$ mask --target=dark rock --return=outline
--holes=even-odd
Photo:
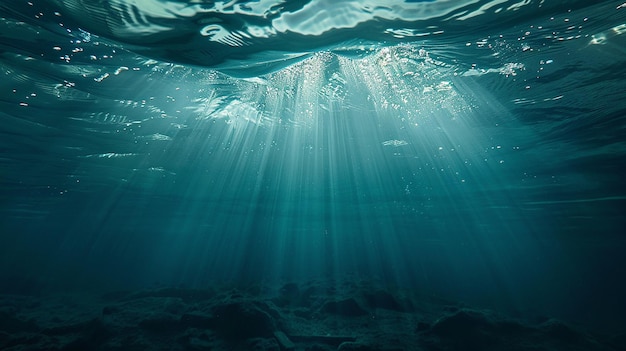
[[[446,316],[436,321],[432,326],[431,331],[436,334],[450,336],[457,336],[465,334],[477,329],[489,326],[491,323],[483,313],[471,310],[461,310],[453,314]]]
[[[166,300],[163,306],[163,311],[170,314],[179,315],[185,312],[188,308],[188,306],[184,303],[182,299],[178,298],[171,298]]]
[[[275,339],[271,338],[253,338],[248,341],[248,346],[247,350],[258,351],[280,351],[281,349],[278,343]]]
[[[257,296],[261,295],[263,291],[263,287],[259,285],[255,285],[248,287],[247,292],[247,293],[253,296]]]
[[[306,309],[294,309],[292,312],[295,316],[306,319],[310,319],[312,315],[312,313],[310,310]]]
[[[626,332],[624,333],[617,334],[612,336],[609,341],[613,347],[619,350],[626,350]]]
[[[0,344],[0,350],[31,351],[54,351],[59,349],[58,344],[54,346],[49,337],[41,334],[31,333],[21,333],[16,335],[12,335],[6,340]]]
[[[365,293],[364,297],[368,305],[372,308],[378,308],[385,309],[402,312],[404,309],[394,296],[388,292],[383,290],[379,290],[371,293]]]
[[[488,315],[479,311],[465,309],[444,317],[435,322],[427,333],[433,335],[437,336],[442,343],[454,349],[459,348],[466,350],[486,350],[490,349],[496,344],[501,343],[501,335],[498,335],[498,330],[497,326]]]
[[[427,330],[430,328],[430,324],[422,321],[420,322],[418,322],[416,328],[416,332],[419,332]]]
[[[447,305],[443,307],[443,311],[451,313],[455,313],[459,311],[461,309],[457,306],[451,305]]]
[[[0,350],[2,350],[9,349],[7,348],[12,345],[10,343],[12,339],[11,334],[1,331],[0,332]]]
[[[293,299],[298,297],[300,292],[299,289],[298,285],[295,283],[287,283],[280,288],[279,293],[280,291],[280,296],[289,299]]]
[[[240,299],[244,298],[245,295],[238,291],[233,291],[229,296],[229,298],[233,300]]]
[[[225,338],[238,340],[256,337],[271,337],[275,327],[274,321],[269,314],[262,310],[254,304],[247,302],[235,302],[217,306],[213,308],[213,319],[212,317],[213,328]]]
[[[315,343],[322,344],[337,346],[345,342],[355,342],[357,338],[349,336],[325,335],[292,335],[291,338],[294,342]]]
[[[179,320],[173,316],[168,314],[156,314],[148,317],[144,319],[139,322],[139,326],[143,329],[148,331],[162,334],[165,333],[173,333],[177,332],[181,329],[181,325],[179,324]]]
[[[110,315],[117,313],[119,310],[120,309],[116,306],[104,306],[102,310],[102,314],[103,316]]]
[[[216,294],[211,290],[192,289],[174,288],[161,288],[163,289],[152,290],[139,292],[127,295],[123,300],[132,300],[153,297],[160,297],[179,298],[186,302],[192,302],[212,299]]]
[[[196,328],[213,328],[213,320],[212,316],[204,314],[197,312],[193,312],[191,313],[187,313],[181,316],[180,320],[180,324],[185,327]]]
[[[583,335],[573,329],[567,325],[560,321],[554,319],[550,319],[540,325],[541,331],[547,336],[563,342],[577,342],[583,339]]]
[[[80,323],[67,329],[73,331],[70,333],[78,333],[78,336],[72,341],[60,349],[63,351],[73,351],[96,350],[112,336],[112,334],[104,325],[100,319],[95,319],[85,323]]]
[[[196,329],[190,329],[180,335],[176,338],[176,342],[183,347],[185,351],[205,351],[214,349],[214,336],[212,332],[206,330]]]
[[[578,350],[582,351],[599,350],[608,350],[610,349],[583,334],[578,332],[561,322],[554,320],[546,321],[538,327],[526,326],[516,321],[499,318],[490,313],[476,310],[463,309],[453,314],[445,316],[434,323],[430,329],[420,333],[422,343],[429,350],[466,350],[470,351],[503,350]]]
[[[304,350],[307,351],[328,351],[329,349],[329,348],[319,345],[311,345]],[[331,349],[334,351],[335,349],[336,348]]]
[[[23,332],[33,332],[39,330],[39,328],[35,322],[31,320],[24,320],[17,318],[15,314],[11,312],[5,311],[0,311],[0,330],[9,333],[9,334]]]
[[[309,287],[300,293],[302,302],[309,302],[311,301],[313,296],[317,294],[318,292],[317,288],[313,287]]]
[[[357,302],[352,298],[336,301],[331,301],[324,304],[321,309],[322,312],[338,315],[347,316],[351,317],[367,315],[369,313],[362,308],[361,308]]]
[[[269,314],[272,318],[276,320],[280,320],[281,319],[281,315],[280,311],[276,308],[276,306],[271,303],[261,303],[257,305],[265,312]]]
[[[275,333],[274,331],[274,336],[279,345],[282,350],[293,350],[295,349],[295,345],[284,332],[280,331],[276,331]]]
[[[530,331],[530,328],[518,322],[509,320],[501,320],[495,326],[500,334],[506,335],[517,334]]]
[[[57,335],[61,335],[81,333],[88,332],[93,329],[101,327],[102,325],[101,321],[97,318],[95,319],[89,320],[76,323],[56,325],[56,326],[46,328],[41,331],[42,334],[54,336]]]
[[[279,295],[272,300],[276,306],[285,307],[290,305],[294,305],[298,298],[299,294],[297,285],[293,284],[287,284],[279,290]]]
[[[187,351],[200,351],[211,350],[211,342],[207,340],[195,337],[191,337],[184,343],[185,349]]]
[[[367,345],[357,342],[345,342],[341,344],[340,344],[336,351],[374,351],[374,350],[371,346]]]

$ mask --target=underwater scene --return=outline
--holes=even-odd
[[[345,351],[549,350],[626,351],[626,5],[625,1],[551,0],[229,0],[0,0],[0,351],[252,350]]]

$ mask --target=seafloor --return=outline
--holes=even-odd
[[[611,335],[596,331],[591,332],[549,317],[515,318],[486,309],[469,306],[406,289],[384,289],[370,282],[327,282],[311,281],[304,283],[288,283],[277,285],[227,286],[204,289],[161,287],[137,291],[123,291],[95,294],[0,295],[0,349],[8,351],[163,350],[255,350],[259,351],[298,350],[308,351],[353,350],[365,351],[473,350],[545,351],[552,350],[626,350],[626,334]]]

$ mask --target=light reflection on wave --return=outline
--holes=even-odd
[[[36,3],[14,2],[0,6],[10,16],[4,26],[18,26],[31,25],[37,28],[45,28],[49,33],[33,30],[25,37],[16,39],[35,44],[45,36],[70,35],[82,41],[94,40],[93,35],[97,35],[99,40],[114,43],[120,49],[130,50],[158,60],[212,67],[240,77],[251,77],[271,72],[308,57],[314,52],[327,51],[362,54],[367,54],[369,48],[431,39],[453,41],[469,32],[499,31],[502,24],[520,23],[537,17],[538,12],[544,18],[589,5],[582,1],[569,1],[566,8],[557,4],[540,1],[488,0],[386,1],[384,5],[374,1],[347,1],[314,0],[294,3],[285,1],[217,2],[200,2],[153,0],[116,0],[104,2],[91,0],[62,1],[58,0],[43,0]],[[74,61],[80,53],[58,45],[59,50],[49,54]],[[102,56],[93,53],[90,58]]]

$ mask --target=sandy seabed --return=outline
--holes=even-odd
[[[165,350],[196,351],[204,350],[309,351],[359,350],[404,351],[484,350],[537,351],[560,350],[611,351],[626,350],[626,334],[604,335],[588,332],[555,319],[545,317],[532,321],[513,318],[496,312],[402,289],[389,290],[366,282],[326,282],[312,281],[304,283],[286,283],[273,286],[227,286],[202,289],[163,287],[137,291],[120,291],[103,294],[59,294],[40,296],[0,295],[0,351],[51,351],[96,350],[101,351]]]

